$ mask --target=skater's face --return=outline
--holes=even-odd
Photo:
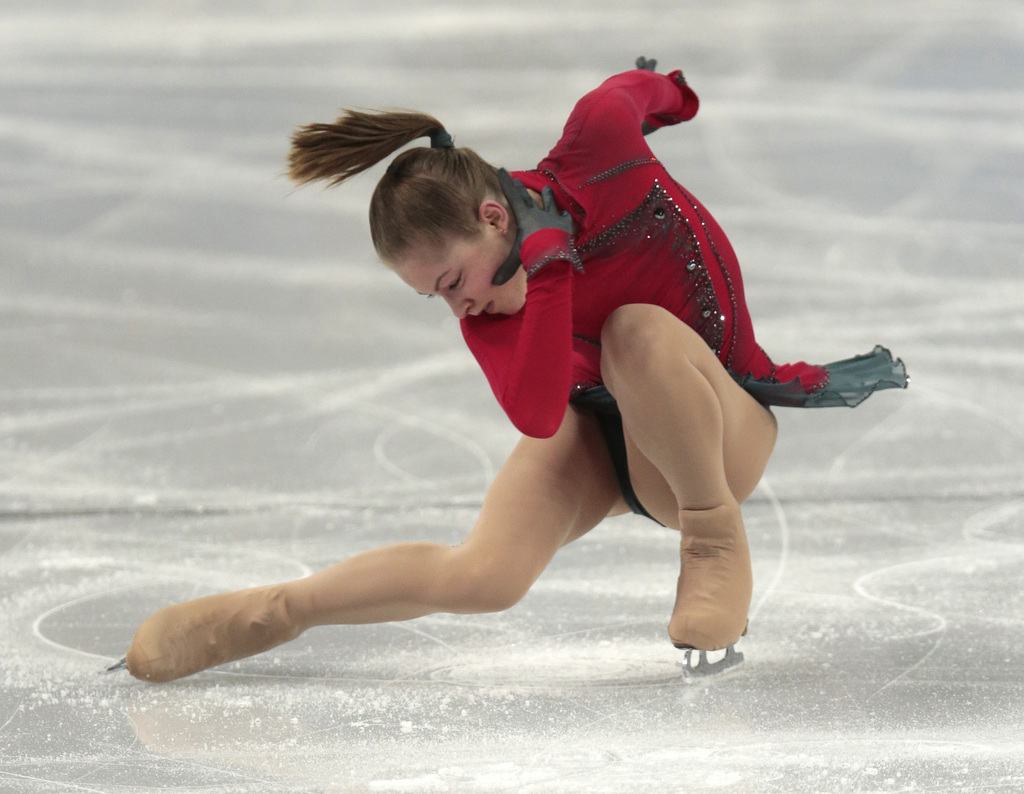
[[[492,284],[495,273],[508,256],[512,243],[508,211],[499,202],[487,200],[481,203],[476,236],[454,238],[439,246],[432,245],[415,248],[392,263],[392,267],[407,284],[423,295],[443,297],[457,318],[461,319],[469,315],[492,314],[514,314],[524,307],[526,296],[526,274],[521,268],[508,282],[498,287]]]

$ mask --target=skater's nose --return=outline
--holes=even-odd
[[[473,313],[475,302],[470,297],[463,295],[446,295],[445,297],[452,312],[460,320]]]

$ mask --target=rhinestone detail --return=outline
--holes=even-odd
[[[624,162],[597,174],[589,178],[579,186],[579,190],[606,179],[611,178],[634,168],[645,165],[658,163],[657,159],[651,156],[648,156]]]
[[[732,351],[736,337],[736,325],[737,310],[734,285],[728,269],[712,237],[705,217],[692,194],[676,182],[675,186],[686,199],[702,226],[704,234],[720,273],[726,283],[731,307],[731,322],[730,347],[726,357],[725,366],[729,368],[732,364]],[[720,322],[724,334],[726,317],[719,312]],[[720,348],[715,348],[717,354]]]
[[[561,196],[555,197],[559,199],[559,205],[564,209],[569,209],[572,215],[577,218],[581,219],[586,217],[586,212],[582,206],[573,198],[571,193],[564,186],[556,174],[547,169],[538,169],[536,172],[544,176],[554,183],[557,188],[561,191]]]
[[[614,256],[623,248],[643,250],[642,255],[655,260],[668,255],[679,263],[679,277],[683,291],[683,309],[680,318],[696,331],[718,355],[724,340],[724,317],[705,262],[705,250],[700,238],[671,194],[656,179],[652,189],[636,208],[613,225],[579,246],[579,252],[584,261]],[[724,265],[708,234],[706,222],[698,213],[712,255],[724,272]]]
[[[583,272],[583,266],[581,258],[571,238],[567,245],[560,245],[548,251],[546,255],[540,261],[532,262],[526,268],[527,280],[533,277],[539,270],[552,261],[561,260],[567,260],[576,271]]]

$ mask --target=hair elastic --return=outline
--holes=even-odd
[[[428,133],[430,140],[430,144],[431,148],[454,149],[454,141],[450,134],[442,128],[434,128]],[[395,160],[387,166],[386,173],[394,177],[398,177],[403,169]]]
[[[442,128],[437,128],[430,131],[429,134],[431,148],[445,148],[449,149],[454,148],[454,141],[450,134]]]

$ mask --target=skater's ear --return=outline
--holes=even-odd
[[[508,210],[504,205],[497,201],[492,199],[485,199],[480,205],[478,211],[478,219],[483,223],[490,226],[494,226],[498,231],[505,232],[509,229],[510,216]]]

